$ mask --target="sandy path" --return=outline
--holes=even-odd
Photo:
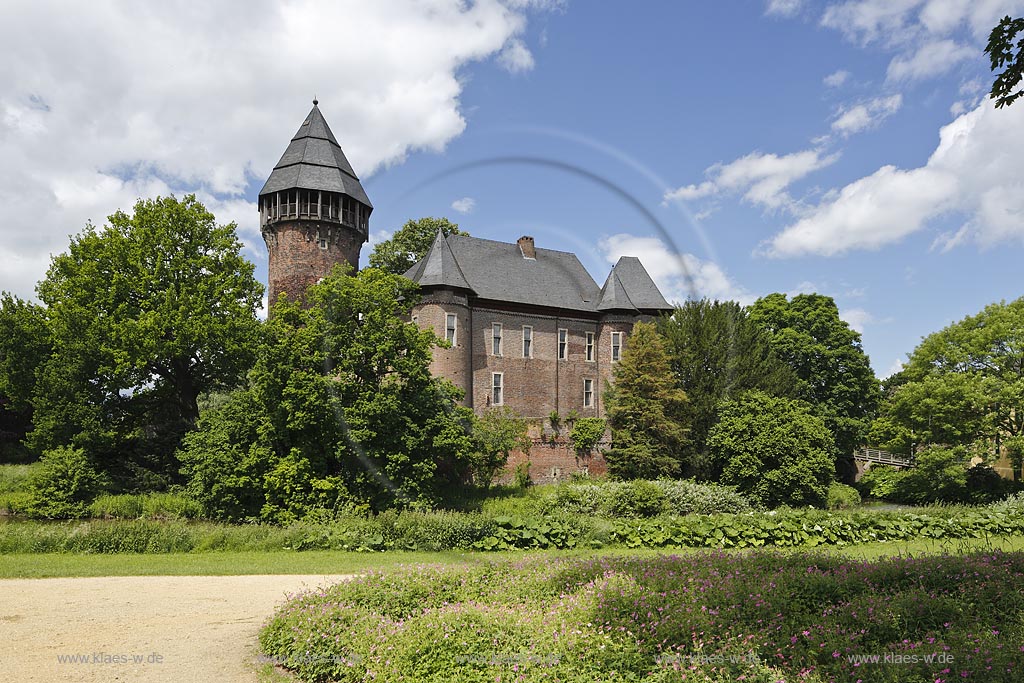
[[[206,682],[255,683],[256,636],[260,627],[287,593],[346,579],[342,576],[277,575],[209,577],[199,576],[115,577],[0,580],[0,681],[49,683],[53,681],[172,683]],[[78,655],[87,661],[60,661],[61,657]]]

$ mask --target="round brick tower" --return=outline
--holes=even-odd
[[[349,262],[354,272],[358,267],[360,250],[368,235],[368,221],[372,206],[351,166],[314,100],[312,109],[293,138],[259,194],[261,230],[269,252],[269,300],[272,305],[282,292],[292,299],[302,299],[307,288],[329,274],[335,265]]]

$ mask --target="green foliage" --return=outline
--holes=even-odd
[[[446,237],[450,235],[468,235],[468,233],[459,229],[458,225],[445,218],[424,217],[416,220],[409,220],[387,240],[376,244],[369,258],[369,266],[397,275],[403,275],[417,262],[427,254],[438,232],[441,231]]]
[[[788,505],[823,505],[834,471],[835,445],[831,434],[820,417],[813,415],[806,404],[791,399],[769,396],[761,392],[749,392],[738,400],[725,402],[720,410],[720,421],[712,430],[708,439],[709,452],[721,468],[723,483],[736,486],[737,490],[767,506]]]
[[[609,503],[609,510],[614,517],[653,517],[669,510],[669,502],[664,490],[654,482],[643,480],[635,480],[626,482],[612,490]]]
[[[902,476],[902,471],[887,465],[871,464],[857,483],[857,488],[867,497],[882,500],[893,500],[899,482]]]
[[[716,421],[719,404],[748,390],[756,389],[772,395],[793,396],[797,379],[792,370],[777,358],[765,336],[751,321],[747,313],[737,302],[723,301],[687,300],[682,306],[677,306],[672,315],[659,318],[657,328],[664,339],[670,358],[671,370],[690,402],[692,419],[690,436],[692,453],[698,462],[705,462],[707,435]],[[716,479],[721,473],[699,472],[699,476]]]
[[[518,464],[515,469],[514,475],[514,479],[516,487],[524,490],[532,486],[533,482],[530,473],[530,463],[528,460]]]
[[[479,486],[489,488],[497,472],[504,468],[512,451],[517,450],[528,455],[532,444],[528,434],[528,422],[509,407],[492,407],[473,422],[472,434],[475,452],[471,459],[470,467],[474,481]]]
[[[867,680],[894,683],[950,680],[941,670],[950,668],[993,683],[1018,681],[1019,647],[1024,630],[1017,616],[1024,604],[1018,587],[1024,575],[1024,555],[1018,552],[919,558],[900,557],[859,563],[820,553],[700,553],[683,556],[550,558],[451,569],[427,566],[370,574],[289,598],[259,633],[261,651],[305,681],[422,681],[466,683],[514,680],[577,683],[636,681],[708,683]],[[880,653],[907,655],[899,665],[856,663],[852,657]],[[957,653],[952,667],[946,653]]]
[[[431,347],[439,341],[432,333],[402,320],[417,300],[416,286],[407,279],[368,267],[352,277],[340,269],[307,291],[308,309],[284,298],[275,305],[257,363],[250,374],[250,388],[204,415],[197,430],[188,436],[179,455],[189,480],[188,491],[217,519],[257,519],[286,523],[313,514],[334,514],[348,509],[429,506],[464,478],[472,449],[469,410],[456,405],[460,393],[447,381],[430,376]]]
[[[1018,34],[1024,34],[1024,18],[1011,18],[1007,14],[991,32],[985,51],[990,57],[992,71],[1005,67],[1003,71],[997,75],[990,92],[990,98],[996,100],[995,106],[999,108],[1010,104],[1024,95],[1024,88],[1019,87],[1024,76],[1024,36],[1014,45],[1014,40]]]
[[[859,492],[854,488],[850,486],[836,482],[829,485],[826,497],[826,505],[827,509],[832,510],[846,509],[858,507],[862,501]]]
[[[33,517],[56,519],[84,517],[88,511],[88,504],[103,488],[104,482],[86,456],[83,450],[70,447],[60,447],[44,452],[37,465],[32,468],[27,485],[29,496],[26,507],[26,513]]]
[[[892,496],[896,501],[917,504],[937,502],[962,502],[967,500],[966,479],[966,466],[969,458],[964,448],[957,447],[953,448],[931,447],[916,453],[916,465],[901,472]]]
[[[89,515],[94,518],[107,519],[141,519],[164,520],[197,519],[202,516],[202,507],[196,500],[177,494],[163,493],[100,495],[89,505]]]
[[[786,295],[775,293],[759,299],[749,309],[750,321],[766,335],[775,354],[793,370],[797,376],[796,397],[808,402],[816,414],[822,417],[833,436],[844,466],[841,476],[853,476],[849,470],[853,450],[863,443],[880,400],[879,383],[862,348],[860,335],[840,318],[838,309],[833,298],[817,294],[800,294],[787,301]]]
[[[612,448],[605,453],[609,474],[620,479],[652,479],[664,476],[675,476],[681,471],[687,437],[688,406],[686,394],[675,386],[665,346],[652,323],[635,323],[621,360],[613,368],[614,383],[606,392],[606,414],[612,433]]]
[[[23,441],[32,428],[32,412],[31,399],[35,391],[37,371],[50,353],[50,342],[45,309],[4,292],[0,296],[0,462],[24,462],[31,459],[31,453],[23,446]]]
[[[90,225],[72,240],[67,253],[54,257],[46,277],[38,286],[39,296],[46,305],[53,351],[37,375],[32,445],[40,450],[68,443],[84,448],[99,467],[126,487],[164,486],[178,475],[173,454],[185,432],[193,427],[198,416],[197,400],[201,393],[237,385],[252,364],[260,324],[255,315],[264,288],[253,278],[254,266],[242,256],[234,224],[217,226],[214,217],[191,194],[180,201],[172,197],[138,201],[131,216],[120,211],[109,217],[109,225],[100,231]]]
[[[9,465],[0,465],[0,493],[17,492],[27,491],[32,466],[26,465],[11,464]]]
[[[572,429],[569,435],[569,440],[578,454],[590,455],[604,436],[607,428],[606,421],[600,418],[580,418],[574,420]]]

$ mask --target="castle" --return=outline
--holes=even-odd
[[[574,254],[537,247],[533,237],[520,237],[516,244],[438,233],[428,253],[405,274],[420,286],[423,297],[412,311],[412,321],[446,339],[452,346],[435,349],[431,370],[465,391],[463,403],[480,413],[493,406],[506,406],[527,418],[546,418],[552,414],[597,417],[604,415],[603,393],[635,322],[672,309],[637,258],[621,257],[600,288]],[[259,194],[261,230],[269,252],[270,301],[283,292],[290,297],[301,297],[307,287],[327,275],[335,264],[347,262],[357,269],[361,245],[366,242],[372,204],[315,102]],[[581,469],[593,472],[604,470],[601,456],[581,460],[565,443],[551,443],[539,435],[530,455],[535,481],[554,480]]]

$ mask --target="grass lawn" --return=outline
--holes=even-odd
[[[472,552],[401,552],[361,553],[338,551],[209,552],[152,554],[69,554],[61,553],[0,555],[0,578],[36,578],[104,576],[294,574],[349,574],[413,564],[463,565],[484,562],[502,562],[539,556],[552,557],[581,557],[593,555],[627,556],[677,555],[690,554],[700,549],[666,550],[613,548],[597,550],[512,551],[495,553]],[[1009,551],[1024,550],[1024,536],[961,540],[925,540],[863,544],[838,548],[790,548],[782,552],[822,551],[832,552],[856,559],[873,559],[886,556],[952,554],[993,549]]]

